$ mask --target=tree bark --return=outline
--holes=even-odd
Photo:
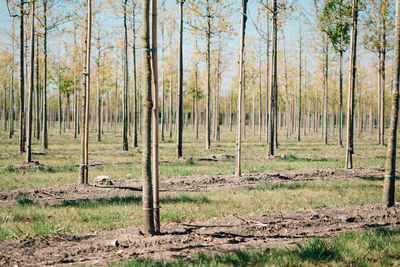
[[[33,113],[32,106],[33,99],[34,81],[34,56],[35,34],[34,22],[35,12],[35,0],[31,1],[31,26],[30,49],[30,75],[28,96],[27,125],[27,130],[26,137],[27,135],[26,152],[26,163],[30,163],[32,161],[31,154],[31,142],[32,136],[31,138],[32,130],[32,111]]]
[[[138,101],[137,96],[137,78],[136,57],[136,24],[135,26],[136,16],[135,12],[136,4],[132,12],[132,21],[133,41],[132,47],[133,57],[133,71],[134,101],[134,119],[133,126],[134,124],[133,141],[133,146],[136,147],[138,146],[138,110],[137,105]]]
[[[328,133],[327,135],[328,127],[328,77],[328,72],[329,52],[329,47],[328,38],[325,36],[324,53],[324,90],[323,111],[323,129],[322,129],[324,145],[328,143]]]
[[[151,47],[152,53],[151,57],[152,90],[152,99],[153,103],[152,112],[152,143],[153,175],[152,180],[153,184],[154,226],[154,233],[160,233],[160,211],[159,188],[159,159],[158,126],[158,118],[159,114],[158,107],[158,70],[157,47],[157,0],[152,0],[152,20],[151,24],[152,28],[151,37]]]
[[[395,34],[394,55],[394,79],[393,88],[392,107],[391,112],[389,133],[388,144],[384,182],[383,197],[383,204],[389,207],[393,206],[395,202],[395,190],[396,168],[396,155],[397,133],[398,122],[399,104],[399,87],[400,65],[400,1],[398,0],[396,2]]]
[[[144,73],[143,78],[143,105],[144,111],[143,120],[144,124],[142,154],[142,167],[143,189],[142,199],[143,209],[143,233],[152,235],[155,233],[154,220],[152,179],[151,156],[151,140],[152,112],[153,103],[152,102],[152,93],[151,89],[152,85],[151,57],[150,48],[150,35],[149,22],[150,0],[143,0],[143,14],[142,18],[143,22],[142,26],[143,30],[142,35],[144,49],[143,56],[143,69]]]
[[[300,23],[299,26],[299,79],[298,98],[298,118],[297,137],[297,141],[300,141],[301,137],[301,95],[302,77],[302,45],[301,32]]]
[[[243,73],[243,63],[245,40],[245,32],[247,16],[247,0],[242,0],[241,33],[240,37],[239,66],[239,73],[238,96],[238,119],[236,147],[236,164],[235,175],[240,178],[241,174],[241,148],[242,126],[242,93],[243,89],[242,82],[244,74]]]
[[[359,0],[352,0],[352,22],[351,29],[350,46],[351,44],[350,51],[349,80],[348,100],[347,123],[347,137],[346,160],[346,169],[352,169],[353,167],[352,156],[354,152],[353,140],[354,118],[354,93],[356,74],[356,57],[357,35],[358,9],[358,4]]]
[[[80,167],[79,183],[86,185],[88,184],[88,150],[89,128],[89,114],[90,108],[89,110],[90,98],[90,64],[91,42],[91,37],[92,15],[92,9],[91,0],[87,0],[87,28],[86,51],[85,70],[84,74],[85,82],[85,94],[83,100],[84,110],[83,123],[82,146],[82,157]]]
[[[183,8],[184,0],[179,0],[180,12],[179,33],[178,68],[178,93],[177,114],[177,157],[178,159],[182,157],[183,123]]]
[[[124,78],[123,87],[123,115],[122,122],[123,120],[122,138],[123,136],[122,145],[122,150],[124,151],[128,151],[128,55],[127,48],[128,44],[127,27],[127,0],[124,0],[123,8],[124,10],[124,41],[123,48],[123,80]]]
[[[277,78],[277,0],[273,0],[273,5],[272,10],[273,14],[272,37],[272,58],[271,69],[270,92],[269,123],[269,127],[268,154],[269,156],[273,156],[275,147],[274,140],[276,136],[275,134],[276,128],[276,121],[275,123],[276,118],[275,113],[276,115],[276,104],[277,98],[276,100]]]
[[[19,122],[19,152],[21,153],[25,152],[25,131],[24,133],[25,125],[25,112],[24,101],[25,91],[24,87],[25,83],[24,68],[24,16],[24,5],[25,1],[21,0],[20,3],[20,83],[20,99]]]
[[[209,0],[207,0],[207,30],[206,34],[207,50],[207,60],[206,64],[207,72],[207,89],[206,110],[206,150],[208,150],[211,148],[211,144],[210,135],[211,135],[210,128],[210,103],[211,99],[210,90],[210,69],[211,65],[210,60],[210,56],[211,50],[210,52],[211,32],[211,18]]]

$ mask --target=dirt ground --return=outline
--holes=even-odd
[[[160,188],[161,194],[183,191],[208,191],[249,186],[254,186],[261,182],[265,182],[273,184],[278,183],[289,183],[303,181],[316,181],[337,179],[366,178],[379,178],[383,177],[384,169],[377,167],[369,167],[365,168],[357,168],[352,170],[340,169],[322,169],[296,170],[268,173],[260,173],[244,174],[242,177],[238,178],[233,175],[225,175],[174,177],[160,179]],[[93,184],[88,186],[82,186],[75,184],[28,189],[4,190],[0,190],[0,205],[5,206],[10,206],[15,205],[18,201],[27,199],[49,205],[60,204],[64,202],[79,201],[90,199],[136,196],[141,196],[141,186],[142,182],[139,180],[119,179],[121,180],[112,180],[112,185]]]
[[[231,217],[186,223],[170,223],[162,226],[162,234],[152,237],[143,235],[139,228],[122,229],[90,233],[79,235],[47,236],[36,236],[17,241],[0,242],[0,265],[5,266],[73,265],[79,264],[104,265],[109,262],[129,259],[133,257],[172,260],[176,258],[189,259],[195,257],[199,251],[220,252],[248,248],[261,248],[275,246],[282,246],[303,240],[310,237],[330,237],[346,231],[382,226],[389,227],[400,223],[400,202],[390,209],[383,208],[380,204],[351,206],[339,208],[329,208],[310,210],[287,211],[270,213],[260,216]]]

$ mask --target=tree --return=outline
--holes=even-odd
[[[123,130],[122,128],[123,143],[122,150],[124,151],[128,151],[128,138],[127,134],[128,130],[128,53],[127,48],[128,44],[127,27],[127,0],[124,0],[123,5],[124,36],[123,43],[123,98]]]
[[[350,41],[350,46],[349,83],[348,98],[347,121],[347,136],[346,159],[346,169],[353,169],[352,157],[353,152],[354,153],[353,135],[354,121],[354,93],[356,78],[356,65],[357,33],[358,11],[359,0],[352,0],[352,19]]]
[[[159,189],[159,173],[158,136],[158,118],[159,114],[158,109],[158,70],[157,47],[157,0],[152,0],[152,20],[151,24],[152,28],[151,37],[151,47],[152,55],[151,53],[152,94],[153,107],[152,108],[152,136],[153,142],[152,142],[153,174],[153,195],[154,227],[154,232],[159,234],[160,230],[160,212]]]
[[[211,149],[211,125],[210,121],[211,117],[210,107],[211,97],[211,40],[213,36],[221,31],[225,31],[231,27],[229,21],[224,19],[228,16],[224,16],[230,11],[230,1],[209,0],[205,1],[199,0],[190,0],[188,2],[190,10],[196,15],[205,20],[203,21],[196,21],[190,18],[189,19],[189,24],[196,30],[203,31],[206,36],[206,110],[205,114],[206,134],[206,150]],[[214,22],[219,19],[219,24]]]
[[[325,0],[323,7],[318,6],[318,1],[314,1],[317,8],[317,17],[321,31],[326,34],[326,38],[330,41],[334,49],[339,55],[339,106],[337,123],[338,129],[338,145],[342,147],[342,135],[343,113],[342,109],[343,103],[343,55],[346,50],[350,40],[349,32],[350,28],[351,4],[346,0]],[[324,77],[325,88],[327,88],[328,77],[327,69],[328,65],[327,66],[328,48],[326,43],[324,53],[326,60],[325,64]],[[325,108],[327,101],[324,100],[324,143],[327,144],[327,135],[326,131],[327,119]],[[325,98],[327,98],[327,89],[325,91]]]
[[[182,158],[182,150],[183,128],[183,41],[183,7],[185,0],[179,0],[180,12],[179,32],[179,36],[178,67],[178,76],[179,74],[178,83],[178,93],[177,114],[177,158]]]
[[[143,0],[142,31],[142,40],[144,49],[143,52],[143,71],[144,69],[143,78],[143,119],[144,125],[142,151],[142,167],[143,189],[142,199],[143,209],[143,229],[144,233],[152,235],[155,233],[154,224],[154,213],[152,182],[151,153],[151,138],[152,116],[152,109],[153,105],[152,100],[152,78],[150,44],[150,23],[149,19],[150,11],[150,0]]]
[[[83,75],[85,80],[85,91],[83,97],[84,116],[83,117],[83,128],[81,148],[81,162],[79,170],[79,184],[88,185],[88,150],[89,128],[89,117],[90,91],[90,64],[91,42],[92,16],[92,9],[91,0],[87,0],[87,23],[86,50],[86,55],[85,66]]]
[[[24,131],[25,127],[24,104],[24,94],[25,96],[24,87],[25,82],[24,71],[24,17],[24,5],[25,1],[21,0],[20,3],[20,58],[20,82],[19,80],[20,86],[20,100],[19,123],[19,152],[22,153],[25,151],[25,133]]]
[[[239,53],[239,73],[238,96],[238,123],[237,134],[236,149],[237,153],[236,158],[236,166],[235,175],[239,177],[241,176],[241,148],[242,126],[242,98],[243,94],[242,92],[243,88],[242,84],[243,74],[243,63],[245,39],[245,31],[247,16],[246,11],[247,13],[247,0],[242,0],[242,6],[241,27]]]
[[[378,62],[377,61],[378,69],[378,142],[380,145],[384,145],[384,122],[385,106],[386,72],[385,68],[387,51],[390,49],[390,44],[391,42],[386,39],[390,38],[393,27],[392,19],[394,15],[393,1],[387,0],[368,0],[371,7],[366,9],[365,32],[363,40],[365,48],[377,54]]]
[[[392,106],[390,120],[390,124],[389,133],[387,154],[386,163],[386,167],[384,179],[383,200],[383,204],[389,207],[393,206],[395,201],[396,158],[397,130],[398,124],[399,102],[399,89],[400,67],[400,1],[398,0],[396,2],[395,30],[394,57],[394,81],[393,85]]]
[[[138,113],[137,102],[138,104],[137,95],[137,79],[136,58],[136,14],[137,4],[136,0],[133,0],[132,11],[132,23],[131,27],[133,35],[132,51],[133,53],[133,83],[134,97],[133,102],[134,100],[134,106],[133,110],[134,114],[133,123],[134,128],[133,135],[133,146],[136,147],[138,146],[138,139],[137,141],[138,135]]]
[[[34,56],[35,34],[35,0],[31,0],[31,33],[30,42],[31,40],[30,47],[30,81],[28,94],[27,125],[27,130],[26,135],[27,139],[26,146],[26,163],[30,163],[32,161],[31,154],[31,142],[32,136],[31,138],[32,130],[32,112],[33,112],[32,108],[34,84]]]
[[[270,91],[269,113],[268,128],[269,133],[268,144],[268,155],[270,156],[274,155],[274,149],[275,145],[274,144],[275,132],[277,129],[276,117],[277,107],[277,35],[278,19],[277,17],[278,13],[277,0],[273,0],[272,11],[273,16],[272,19],[272,59],[271,68]]]

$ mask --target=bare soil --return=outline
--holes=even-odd
[[[353,178],[376,179],[383,177],[384,169],[379,167],[368,167],[364,168],[357,168],[352,170],[340,169],[310,169],[296,170],[268,173],[259,173],[245,174],[239,178],[232,175],[192,176],[163,178],[160,182],[160,188],[161,194],[183,191],[208,191],[241,187],[255,186],[260,182],[265,182],[273,184],[280,183],[290,183],[304,181],[319,181],[337,179],[349,179]],[[0,190],[0,206],[11,206],[17,204],[19,200],[24,200],[28,199],[43,204],[54,205],[69,202],[103,198],[107,199],[117,197],[140,196],[142,183],[140,180],[121,179],[117,180],[112,180],[113,185],[99,185],[93,184],[88,186],[84,186],[75,184],[54,186],[30,189]]]
[[[36,236],[17,241],[0,242],[0,265],[9,266],[75,265],[79,264],[92,265],[104,265],[108,262],[138,258],[149,258],[168,261],[180,258],[184,260],[194,258],[199,251],[220,252],[252,248],[263,248],[287,245],[311,237],[330,237],[343,232],[382,226],[389,227],[400,224],[400,202],[388,210],[379,204],[304,210],[276,212],[263,215],[250,215],[243,217],[231,217],[184,223],[170,223],[162,226],[162,234],[154,236],[146,236],[141,233],[140,228],[131,228],[89,233],[80,235],[44,236]]]

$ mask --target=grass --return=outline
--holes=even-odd
[[[284,248],[255,249],[251,250],[241,250],[225,253],[199,253],[195,260],[170,262],[143,260],[138,259],[126,262],[114,263],[109,264],[110,267],[139,267],[143,266],[160,267],[209,266],[395,266],[399,264],[400,258],[400,227],[391,229],[381,228],[368,231],[361,231],[345,233],[330,239],[321,239],[315,238]]]
[[[231,189],[207,192],[185,192],[168,194],[161,198],[161,223],[199,220],[252,213],[259,214],[290,209],[333,207],[380,202],[383,183],[379,176],[363,179],[346,179],[327,181],[302,182],[291,184],[276,184],[260,183],[256,187]],[[247,250],[221,254],[200,254],[197,261],[169,263],[138,260],[114,265],[131,266],[255,266],[273,265],[277,266],[338,265],[391,265],[399,262],[399,245],[400,229],[381,230],[347,233],[329,240],[313,239],[285,249],[279,248],[264,250]],[[20,239],[26,236],[71,233],[76,234],[102,230],[138,226],[142,223],[142,206],[140,197],[119,198],[77,201],[52,206],[40,204],[23,198],[13,207],[0,207],[0,240]],[[80,138],[74,139],[69,129],[60,136],[54,128],[49,133],[49,149],[43,153],[33,153],[33,159],[41,164],[34,168],[23,168],[19,167],[25,156],[18,153],[17,135],[10,141],[6,132],[0,130],[0,190],[41,187],[76,183],[80,158]],[[336,136],[329,136],[329,145],[323,145],[319,134],[308,135],[299,143],[293,138],[286,139],[284,135],[279,136],[279,148],[276,154],[285,156],[266,160],[267,145],[248,130],[242,148],[243,163],[242,170],[246,173],[309,169],[340,168],[344,166],[344,150],[336,145]],[[175,176],[230,174],[234,172],[235,163],[231,161],[206,162],[195,159],[221,154],[235,155],[235,133],[224,132],[219,142],[212,141],[212,150],[204,150],[204,129],[201,129],[200,140],[195,140],[193,131],[185,131],[183,148],[184,160],[176,160],[175,139],[168,139],[160,144],[160,178]],[[90,134],[89,161],[98,165],[89,167],[89,181],[99,175],[106,175],[114,179],[141,179],[141,146],[139,137],[139,148],[130,147],[130,152],[121,152],[121,132],[106,131],[101,143],[96,142],[93,130]],[[355,140],[354,166],[384,166],[386,149],[376,144],[375,135],[364,134]],[[33,138],[33,151],[41,151],[40,142]],[[400,190],[397,182],[396,193]],[[395,200],[400,201],[399,194]]]
[[[191,221],[236,215],[242,215],[250,213],[258,214],[291,209],[295,210],[305,208],[319,208],[374,203],[379,202],[381,198],[382,186],[382,181],[369,179],[345,179],[341,180],[304,182],[292,184],[278,184],[274,185],[262,183],[256,187],[232,189],[206,192],[184,192],[167,195],[161,198],[162,211],[161,216],[162,223]],[[71,233],[75,234],[102,230],[138,226],[142,223],[142,206],[140,197],[119,198],[90,200],[70,202],[52,206],[39,204],[29,200],[21,199],[18,205],[11,207],[0,207],[0,240],[21,238],[33,235],[40,235],[64,233]],[[395,190],[400,190],[399,184]],[[396,200],[400,200],[399,195]]]
[[[68,130],[59,135],[57,129],[51,129],[49,136],[49,149],[42,153],[33,153],[33,159],[41,164],[38,168],[21,169],[16,167],[24,160],[24,156],[18,153],[17,135],[10,141],[6,132],[0,130],[0,189],[34,188],[38,187],[76,183],[80,158],[80,138],[74,139],[72,131]],[[336,136],[330,136],[330,145],[323,145],[319,134],[310,134],[298,143],[294,138],[288,139],[283,135],[279,135],[279,148],[276,155],[282,155],[286,157],[269,160],[264,160],[267,153],[267,145],[256,136],[248,129],[248,137],[243,141],[242,154],[244,160],[242,166],[243,172],[264,172],[311,168],[336,168],[344,166],[344,149],[336,146]],[[204,129],[200,129],[200,140],[195,140],[193,131],[184,131],[183,153],[186,160],[180,161],[176,160],[176,146],[173,138],[160,143],[160,174],[162,178],[176,176],[229,174],[233,174],[235,161],[203,162],[195,159],[212,155],[224,154],[235,155],[235,133],[224,131],[220,141],[216,142],[212,140],[211,150],[205,151]],[[99,175],[107,175],[114,179],[141,179],[141,141],[139,137],[139,148],[133,148],[130,143],[130,152],[121,152],[121,132],[115,133],[111,130],[106,130],[101,143],[96,142],[95,131],[90,131],[89,161],[101,165],[91,166],[89,172],[89,181]],[[355,140],[355,150],[354,163],[355,167],[364,166],[384,166],[386,148],[377,145],[374,136],[365,134],[362,138]],[[41,152],[41,141],[33,138],[33,152]]]

